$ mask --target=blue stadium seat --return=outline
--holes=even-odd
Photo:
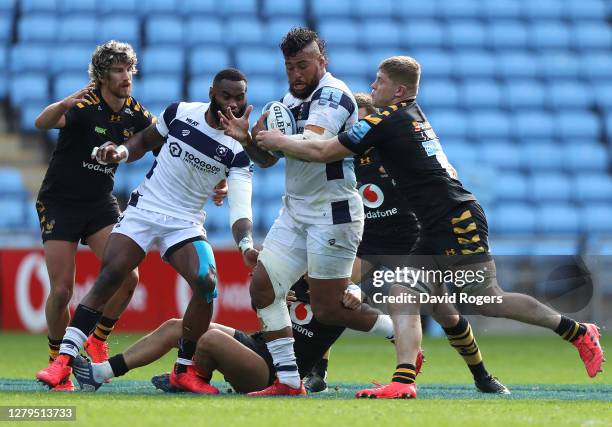
[[[593,113],[585,111],[575,110],[577,111],[562,111],[558,112],[555,118],[557,131],[559,137],[576,145],[576,140],[580,139],[589,141],[594,141],[599,137],[600,129],[600,125],[598,117]]]
[[[528,195],[528,189],[526,177],[522,173],[510,172],[505,172],[500,174],[495,181],[495,194],[496,202],[500,201],[504,202],[513,201],[524,201]]]
[[[70,74],[62,73],[55,78],[52,88],[52,99],[56,100],[60,100],[82,88],[88,83],[87,73],[81,72],[79,73],[74,73]]]
[[[370,79],[355,76],[354,78],[350,76],[346,78],[341,78],[344,82],[352,92],[363,92],[370,93],[371,89],[370,87],[371,81]]]
[[[532,78],[536,77],[537,71],[537,62],[533,55],[526,52],[500,52],[497,59],[498,71],[498,75],[507,79],[524,78]]]
[[[521,13],[520,3],[515,0],[498,0],[494,1],[487,1],[481,2],[481,16],[488,18],[492,21],[497,21],[501,19],[518,19]]]
[[[60,20],[59,23],[58,40],[62,42],[76,42],[93,44],[97,42],[99,33],[97,20],[94,16],[86,15],[71,15]]]
[[[283,88],[279,88],[276,79],[273,77],[255,77],[248,80],[248,104],[265,104],[270,101],[277,100],[282,96]],[[259,115],[259,111],[253,113],[258,116]]]
[[[184,39],[184,25],[182,20],[176,17],[170,16],[151,16],[145,22],[145,27],[147,44],[157,46],[165,44],[171,44],[175,46],[181,45]]]
[[[569,0],[563,1],[563,11],[566,18],[573,20],[582,20],[593,21],[602,20],[606,15],[606,5],[603,0],[585,0],[578,2]]]
[[[509,140],[513,130],[510,119],[507,113],[489,109],[473,112],[470,116],[469,122],[473,124],[471,132],[473,135],[480,139],[481,142],[486,143],[491,140]]]
[[[8,69],[9,60],[8,55],[7,48],[3,47],[0,46],[0,72]]]
[[[585,171],[605,171],[608,167],[610,163],[606,150],[603,146],[598,144],[584,145],[577,145],[570,142],[563,147],[561,147],[564,157],[565,166],[568,170],[576,172]]]
[[[0,44],[7,44],[10,42],[12,35],[12,17],[9,15],[0,15]]]
[[[582,108],[586,109],[591,108],[594,104],[593,95],[590,86],[577,81],[554,81],[548,85],[546,99],[549,107],[553,109],[562,109],[567,108],[568,101],[571,102],[572,108],[578,109]]]
[[[577,201],[582,203],[603,202],[609,202],[612,198],[612,178],[608,173],[585,172],[583,171],[576,174],[573,180],[573,194],[576,200]]]
[[[360,18],[391,18],[394,14],[394,0],[378,0],[375,2],[368,0],[355,0],[353,3],[352,8],[356,16]]]
[[[188,91],[187,95],[189,100],[194,101],[198,101],[205,102],[208,98],[209,88],[211,87],[214,75],[213,73],[209,75],[202,75],[191,79],[188,85]]]
[[[478,17],[480,10],[481,2],[477,0],[443,0],[438,2],[440,3],[439,8],[441,15],[449,20],[458,20],[466,18],[473,18]]]
[[[445,44],[445,31],[446,27],[442,25],[436,20],[418,21],[407,20],[402,22],[402,37],[400,41],[405,48],[413,48],[416,46],[423,48],[429,47],[440,48]]]
[[[10,100],[13,105],[19,105],[25,102],[39,101],[40,103],[48,101],[48,84],[46,76],[43,76],[39,74],[22,74],[13,77],[9,84],[9,94]]]
[[[220,19],[197,16],[192,18],[187,22],[186,29],[185,42],[191,46],[201,47],[201,45],[207,46],[213,46],[220,47],[226,44],[226,36],[224,27]]]
[[[485,51],[471,50],[472,49],[463,51],[459,51],[456,53],[454,58],[455,70],[457,76],[462,78],[483,77],[494,77],[496,69],[496,64],[492,55]]]
[[[529,179],[529,192],[534,201],[539,202],[555,201],[560,202],[566,202],[570,200],[572,191],[570,180],[568,176],[564,173],[546,172],[535,172]]]
[[[295,27],[304,26],[304,21],[298,18],[276,18],[268,21],[264,27],[264,35],[262,43],[277,49],[283,37],[287,34],[289,30]]]
[[[360,38],[359,33],[360,29],[356,26],[354,21],[345,19],[326,19],[319,22],[318,31],[322,38],[326,40],[327,45],[331,47],[357,47]]]
[[[571,54],[563,52],[554,52],[550,53],[546,52],[538,56],[539,64],[539,71],[538,73],[541,77],[551,79],[576,79],[579,75],[579,65],[574,54]]]
[[[85,78],[87,75],[88,66],[91,60],[92,50],[90,46],[76,45],[65,45],[51,56],[51,65],[50,69],[53,73],[76,72],[80,72]],[[75,87],[72,92],[77,90],[81,87]]]
[[[509,80],[507,84],[504,87],[504,98],[509,108],[516,109],[531,108],[538,109],[543,107],[545,102],[545,93],[543,85],[536,80]]]
[[[97,10],[96,0],[59,0],[59,10],[62,14],[83,13],[87,13],[96,14]]]
[[[133,14],[137,14],[141,3],[136,0],[106,0],[98,4],[102,12],[105,13],[121,14],[123,17],[125,13],[131,15]]]
[[[27,190],[23,181],[21,173],[18,168],[10,167],[4,167],[0,167],[0,194],[10,194],[17,195]]]
[[[563,156],[558,143],[551,142],[547,143],[538,141],[524,141],[526,142],[521,148],[521,164],[524,169],[536,172],[539,171],[560,171],[563,167]]]
[[[502,142],[498,143],[485,141],[480,144],[478,150],[483,164],[490,165],[503,169],[512,169],[517,170],[520,166],[520,154],[516,145]]]
[[[263,4],[262,13],[264,17],[276,19],[281,16],[292,16],[301,19],[305,14],[305,4],[304,0],[284,1],[286,0],[264,0]]]
[[[449,110],[435,110],[431,113],[428,116],[430,123],[435,131],[442,141],[446,140],[446,138],[464,138],[467,134],[467,116],[459,110],[447,109]]]
[[[174,47],[161,47],[153,46],[145,49],[141,56],[141,63],[140,67],[143,73],[143,74],[160,73],[176,73],[178,78],[185,68],[185,55],[183,49],[177,49]]]
[[[229,208],[228,203],[225,203],[221,206],[216,206],[211,202],[207,203],[205,208],[207,213],[204,226],[207,231],[215,232],[226,231],[229,227]]]
[[[461,170],[465,165],[465,169],[474,167],[477,163],[477,151],[473,144],[469,144],[462,139],[444,138],[441,142],[443,150],[451,164],[459,171],[460,180],[462,175]]]
[[[0,71],[0,99],[5,99],[8,93],[8,76],[7,72],[3,71]]]
[[[579,211],[573,205],[561,203],[540,205],[536,210],[537,231],[550,234],[555,233],[561,233],[565,234],[570,233],[576,233],[579,229]]]
[[[607,52],[597,52],[595,53],[588,53],[583,55],[581,59],[577,59],[582,68],[581,73],[584,77],[593,81],[602,80],[612,80],[612,56]]]
[[[495,231],[499,232],[514,233],[530,233],[534,231],[536,227],[536,217],[534,209],[530,205],[523,203],[500,203],[493,211],[492,217]]]
[[[0,228],[14,228],[25,227],[26,219],[26,213],[24,199],[28,199],[25,193],[23,196],[8,196],[0,197],[0,209],[3,213],[0,217]]]
[[[498,50],[507,49],[523,49],[527,47],[528,41],[528,34],[527,27],[520,21],[503,21],[499,22],[493,22],[489,25],[487,33],[488,45],[493,48]],[[484,2],[487,3],[498,3],[496,2]]]
[[[497,108],[501,105],[502,99],[501,88],[499,84],[492,80],[467,80],[462,86],[461,95],[464,105],[469,108],[477,108],[486,107]],[[479,124],[485,120],[481,119],[478,120]]]
[[[285,190],[285,173],[284,168],[281,164],[277,164],[271,169],[266,170],[266,172],[260,171],[256,171],[256,175],[262,172],[260,178],[261,178],[260,186],[256,190],[262,199],[270,202],[275,201],[279,201]]]
[[[360,44],[367,48],[398,48],[400,45],[400,41],[404,36],[404,34],[400,34],[400,28],[398,24],[391,20],[366,20],[359,26],[361,27],[360,38]],[[384,34],[384,37],[375,37],[379,34]],[[378,8],[378,2],[375,7]]]
[[[104,41],[112,40],[114,39],[129,43],[136,49],[140,43],[140,30],[139,21],[137,17],[126,15],[110,15],[103,18],[100,23],[100,39]]]
[[[537,1],[522,1],[518,2],[522,8],[522,14],[525,18],[530,19],[536,22],[539,22],[543,20],[559,20],[562,16],[562,9],[559,4],[559,0],[539,0]]]
[[[203,74],[215,74],[220,70],[229,66],[230,64],[229,52],[227,50],[220,47],[199,47],[190,51],[189,58],[189,72],[191,76]]]
[[[148,105],[155,103],[163,103],[167,105],[171,103],[182,99],[182,78],[165,75],[154,75],[141,80],[139,96],[141,104]]]
[[[612,81],[608,82],[603,81],[601,82],[597,82],[592,85],[592,92],[598,106],[602,108],[608,112],[612,112]]]
[[[282,54],[279,49],[251,48],[239,48],[236,52],[236,63],[239,69],[246,73],[248,77],[253,74],[276,75],[284,71],[284,68]]]
[[[440,13],[439,2],[433,2],[429,0],[414,0],[410,1],[394,1],[395,11],[395,15],[400,17],[400,18],[414,21],[419,20],[422,18],[435,18]]]
[[[140,14],[145,16],[154,15],[166,15],[164,14],[172,15],[176,13],[178,4],[178,0],[147,0],[147,1],[139,3],[140,7],[138,9]]]
[[[449,79],[431,79],[425,76],[421,83],[419,91],[419,102],[426,106],[434,108],[443,107],[454,107],[458,106],[459,100],[459,94],[458,85]]]
[[[258,10],[257,0],[224,0],[221,6],[223,13],[226,17],[230,18],[243,15],[245,19],[249,19],[252,20],[252,17],[257,16]]]
[[[607,233],[612,232],[612,221],[609,220],[612,218],[612,204],[608,203],[596,204],[588,204],[579,209],[580,221],[583,231],[590,233],[601,233],[605,232]]]
[[[51,13],[55,13],[58,8],[58,0],[20,0],[20,9],[22,13],[27,14],[40,12]]]
[[[486,42],[486,32],[483,24],[477,21],[459,20],[461,21],[451,21],[447,28],[447,39],[450,46],[455,49],[470,48],[481,48],[485,46]]]
[[[568,26],[561,21],[541,22],[538,21],[532,24],[529,30],[529,41],[532,48],[545,50],[552,49],[568,49],[571,45],[570,32]],[[530,3],[539,3],[537,2],[527,2]],[[547,0],[539,0],[543,2]]]
[[[184,16],[202,15],[210,16],[215,14],[217,10],[218,6],[218,1],[214,0],[179,0],[179,10],[182,11]]]
[[[347,76],[357,76],[362,77],[368,74],[372,67],[372,64],[367,62],[367,57],[362,53],[364,52],[354,49],[333,49],[328,52],[328,55],[330,63],[329,68],[335,75],[344,77]]]
[[[551,140],[555,131],[555,125],[553,116],[551,114],[541,111],[519,111],[513,115],[513,123],[515,123],[515,133],[521,140],[531,140],[541,138]]]
[[[584,51],[597,49],[604,50],[608,50],[612,48],[612,29],[603,21],[601,22],[582,22],[576,25],[572,29],[572,38],[575,48]]]
[[[21,105],[19,109],[20,119],[20,123],[19,127],[22,132],[39,132],[35,125],[35,121],[38,116],[41,112],[48,104],[47,100],[42,101],[28,102]]]
[[[28,15],[23,17],[17,22],[18,38],[20,42],[42,42],[49,43],[56,40],[58,31],[58,24],[54,15],[49,15],[37,14],[35,15]]]
[[[0,12],[4,14],[12,14],[15,8],[15,6],[16,0],[0,0]]]
[[[226,27],[226,32],[225,37],[228,45],[239,47],[252,45],[259,45],[263,42],[264,31],[263,26],[260,21],[249,18],[237,18],[228,21]]]
[[[418,51],[413,54],[413,57],[420,63],[422,74],[426,76],[448,78],[454,69],[454,65],[449,54],[442,50],[428,49],[426,50]]]
[[[311,0],[310,6],[312,15],[317,19],[333,17],[340,17],[345,18],[350,15],[353,8],[352,4],[352,0],[337,0],[333,1],[325,0]]]
[[[531,254],[535,256],[547,255],[566,256],[575,255],[580,253],[579,250],[578,240],[573,234],[578,230],[574,230],[574,232],[564,236],[559,236],[555,234],[555,238],[540,238],[530,243],[531,245]],[[555,262],[553,259],[544,259],[545,262]],[[554,257],[546,257],[550,258]]]

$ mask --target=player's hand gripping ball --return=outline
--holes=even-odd
[[[262,110],[262,114],[269,112],[269,113],[265,121],[266,130],[277,129],[285,135],[293,135],[297,133],[297,123],[292,113],[287,106],[280,102],[276,101],[271,101],[264,106]],[[278,158],[284,157],[283,151],[272,151],[271,154]]]

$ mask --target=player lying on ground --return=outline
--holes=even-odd
[[[262,389],[272,384],[276,378],[273,362],[264,340],[262,332],[249,335],[241,331],[212,322],[207,332],[199,339],[194,360],[198,372],[208,383],[214,371],[218,369],[237,392],[246,393]],[[94,391],[106,380],[113,377],[123,375],[130,370],[152,363],[160,358],[176,346],[181,334],[181,319],[172,319],[164,323],[155,331],[135,343],[122,354],[112,356],[106,363],[94,364],[79,356],[74,363],[74,374],[84,390]],[[310,304],[307,281],[302,278],[292,287],[287,299],[292,326],[295,336],[296,361],[300,378],[309,373],[314,365],[340,336],[346,328],[322,324],[314,317]],[[361,299],[346,290],[342,302],[347,309],[355,310],[360,309]],[[174,391],[168,375],[154,377],[154,385],[167,391]],[[380,314],[389,321],[388,316]]]
[[[450,166],[434,131],[416,102],[421,66],[411,57],[391,57],[380,64],[375,81],[372,85],[372,96],[374,105],[381,108],[380,112],[366,117],[346,132],[325,140],[297,140],[285,137],[279,131],[263,131],[258,133],[257,142],[262,149],[283,151],[288,155],[306,160],[325,163],[344,158],[350,153],[361,154],[376,146],[385,169],[396,182],[398,189],[411,205],[422,227],[416,254],[425,258],[407,260],[407,264],[418,269],[485,272],[483,281],[471,280],[458,291],[470,295],[494,297],[502,303],[477,305],[472,307],[475,313],[487,316],[508,318],[544,327],[554,331],[577,348],[589,376],[594,377],[601,369],[603,354],[596,325],[578,322],[560,314],[531,297],[523,294],[504,292],[497,283],[494,262],[489,252],[487,222],[483,211],[473,194],[465,189]],[[414,383],[414,366],[421,339],[421,329],[415,325],[419,323],[420,303],[393,308],[404,314],[392,316],[395,324],[398,367],[391,383],[384,386],[359,392],[358,397],[416,397],[416,387]],[[432,295],[441,295],[441,283],[418,281],[407,291]]]
[[[96,159],[103,164],[137,160],[150,150],[161,149],[143,183],[132,193],[127,210],[114,228],[106,246],[100,273],[94,285],[78,306],[71,324],[67,329],[60,348],[60,355],[49,367],[38,372],[37,378],[52,388],[70,376],[72,361],[100,317],[103,308],[127,274],[140,264],[151,247],[156,244],[162,256],[189,284],[193,293],[185,314],[177,361],[172,372],[171,381],[175,387],[205,393],[216,393],[216,389],[205,382],[194,372],[192,359],[198,339],[208,329],[217,292],[216,288],[217,274],[213,250],[207,240],[203,224],[205,216],[203,208],[216,185],[227,177],[229,192],[230,222],[234,238],[239,247],[246,265],[253,268],[259,252],[252,247],[251,179],[252,171],[250,162],[239,143],[219,130],[218,110],[227,109],[239,117],[245,112],[247,84],[245,76],[237,69],[225,69],[216,74],[210,92],[211,103],[198,103],[176,102],[167,107],[156,124],[135,135],[120,147],[109,143],[97,150]]]
[[[365,215],[363,238],[359,246],[353,268],[351,280],[360,286],[365,295],[370,298],[370,304],[384,311],[386,307],[377,306],[371,303],[374,293],[383,290],[372,286],[371,273],[376,269],[393,269],[389,262],[409,254],[413,251],[418,242],[420,226],[407,200],[402,198],[382,164],[378,152],[373,147],[360,156],[355,156],[355,170],[359,191],[363,200]],[[489,393],[509,394],[509,390],[486,370],[480,350],[467,319],[459,314],[450,304],[437,304],[431,315],[443,328],[451,345],[462,357],[472,373],[476,387],[480,392]],[[312,373],[305,378],[304,385],[309,392],[325,390],[328,358],[324,356],[314,367]],[[355,97],[358,107],[359,120],[377,112],[368,93],[355,93]],[[388,295],[390,287],[385,287],[383,294]]]

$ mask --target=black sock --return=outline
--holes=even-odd
[[[79,304],[75,312],[71,322],[70,326],[78,329],[83,332],[84,336],[89,336],[93,331],[102,315],[102,313],[89,307]]]
[[[416,374],[416,369],[414,365],[410,364],[398,364],[395,373],[393,374],[392,381],[401,383],[406,384],[411,384],[415,382]]]
[[[480,351],[468,321],[465,317],[460,316],[456,326],[449,328],[443,328],[446,334],[450,344],[459,354],[464,360],[471,372],[475,380],[484,379],[490,375],[485,368]]]
[[[55,340],[48,337],[49,359],[49,361],[53,361],[59,354],[60,344],[61,346],[62,339]]]
[[[118,319],[112,319],[102,316],[99,321],[93,333],[94,337],[101,341],[106,341],[108,337],[113,330],[114,326]]]
[[[571,342],[583,335],[586,331],[586,327],[572,319],[565,316],[561,316],[561,320],[558,326],[554,331],[563,339]]]
[[[108,361],[115,376],[118,377],[126,374],[129,370],[126,364],[123,354],[120,353],[116,355],[109,358]]]
[[[184,337],[179,340],[178,359],[192,360],[195,354],[196,346],[196,342],[185,339]],[[186,372],[188,365],[176,362],[175,365],[175,373],[181,373]]]
[[[322,358],[315,365],[312,370],[312,372],[321,377],[324,378],[328,368],[328,359]]]

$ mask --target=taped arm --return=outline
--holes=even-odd
[[[252,173],[246,168],[231,168],[228,180],[228,196],[230,223],[234,239],[243,254],[249,249],[253,247],[252,232],[252,208],[251,204],[252,194]]]

